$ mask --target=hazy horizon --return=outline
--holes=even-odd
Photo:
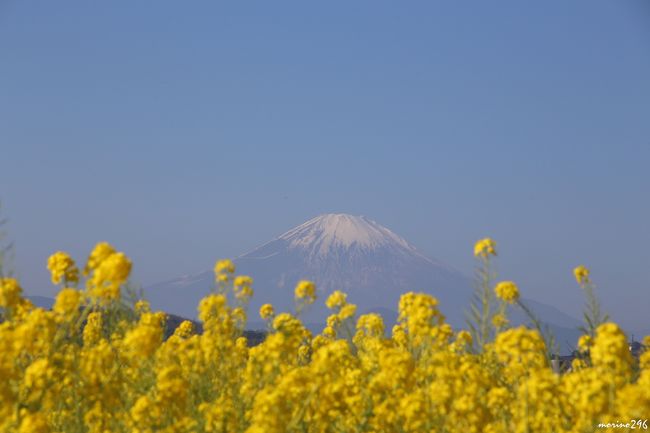
[[[100,4],[64,0],[59,2],[4,2],[0,7],[0,197],[8,236],[15,244],[15,268],[28,294],[55,296],[44,262],[53,251],[66,250],[82,264],[96,242],[106,240],[134,259],[133,281],[145,286],[211,268],[217,258],[238,256],[315,216],[335,212],[367,216],[408,240],[423,253],[471,275],[473,242],[488,235],[497,241],[499,277],[517,282],[524,295],[579,317],[584,298],[571,273],[578,264],[588,265],[605,308],[624,328],[647,329],[650,298],[650,202],[650,121],[650,8],[646,2],[558,1],[528,4],[512,1],[467,4],[416,2],[406,6],[387,2],[306,4],[298,2],[233,4],[156,2],[155,7],[123,1]]]

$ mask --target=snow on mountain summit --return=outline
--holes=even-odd
[[[286,241],[290,248],[308,249],[319,255],[326,255],[333,249],[355,247],[370,250],[386,246],[391,246],[415,252],[415,248],[404,239],[381,225],[363,216],[356,216],[345,214],[326,214],[314,218],[282,234],[278,239]]]

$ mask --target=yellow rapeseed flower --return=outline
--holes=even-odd
[[[506,330],[504,303],[493,318],[496,329],[488,330],[486,341],[476,342],[468,331],[455,332],[442,315],[445,305],[427,293],[406,293],[400,297],[398,319],[390,335],[385,335],[383,317],[373,313],[360,316],[352,327],[356,306],[348,303],[343,292],[334,292],[325,303],[333,310],[321,334],[313,336],[296,315],[275,312],[270,304],[263,305],[259,313],[271,325],[261,343],[245,332],[250,277],[234,277],[234,267],[226,263],[219,270],[225,284],[219,284],[219,294],[209,294],[199,302],[200,330],[185,320],[168,337],[165,313],[153,312],[145,300],[137,302],[133,312],[119,295],[119,287],[129,277],[130,261],[107,244],[98,244],[88,261],[88,293],[102,296],[103,302],[84,305],[86,293],[70,288],[61,289],[51,311],[39,308],[21,296],[20,284],[13,278],[0,279],[0,432],[35,433],[109,432],[160,433],[220,432],[265,433],[392,432],[415,433],[434,431],[565,433],[593,431],[600,422],[646,418],[650,407],[650,336],[642,340],[645,347],[637,362],[630,353],[627,335],[614,323],[597,324],[592,336],[582,336],[577,343],[582,352],[564,372],[553,371],[545,341],[539,331],[523,327]],[[317,297],[314,283],[303,281],[296,288],[297,313]],[[499,298],[512,303],[520,294],[513,282],[502,282],[494,288]],[[482,259],[494,254],[494,244],[485,243],[476,251]],[[64,283],[66,266],[56,264],[52,267]],[[583,284],[589,294],[592,284]],[[588,282],[583,272],[579,281]]]
[[[514,282],[510,281],[504,281],[498,283],[495,287],[495,292],[498,298],[508,303],[512,303],[516,302],[519,298],[519,290],[517,286]]]
[[[573,272],[577,282],[581,285],[587,284],[589,281],[589,276],[590,272],[589,269],[582,265],[579,265],[579,266],[575,268]]]
[[[366,314],[359,317],[356,327],[358,331],[362,331],[366,336],[383,337],[384,333],[384,323],[382,318],[379,314],[373,313],[369,313],[371,314]]]
[[[248,276],[236,276],[233,282],[235,297],[240,300],[247,301],[253,296],[253,288],[252,290],[253,279]]]
[[[151,308],[149,302],[145,300],[138,300],[135,304],[134,308],[136,312],[140,314],[147,313],[151,311]]]
[[[210,295],[205,297],[201,300],[198,308],[199,314],[199,319],[204,323],[208,322],[211,318],[216,318],[224,314],[227,304],[227,300],[225,296],[220,294],[218,295]]]
[[[89,289],[93,297],[104,303],[120,299],[120,288],[127,280],[131,272],[132,264],[130,260],[124,253],[116,252],[104,258],[94,270],[92,277],[87,283]]]
[[[22,289],[18,282],[15,278],[0,278],[0,307],[5,308],[10,308],[16,306],[20,302],[21,298]]]
[[[51,431],[48,424],[46,416],[44,414],[36,412],[37,413],[28,413],[23,415],[22,419],[18,433],[50,433]]]
[[[102,338],[103,322],[102,312],[91,312],[87,318],[87,322],[84,328],[83,333],[83,337],[84,345],[88,346],[96,343]]]
[[[357,306],[353,304],[345,304],[340,310],[338,314],[341,320],[345,320],[354,316],[356,312]]]
[[[233,262],[229,259],[223,259],[216,262],[214,269],[215,274],[234,274],[235,270],[235,266]]]
[[[474,252],[475,257],[481,257],[486,258],[490,255],[496,255],[496,242],[490,238],[485,238],[480,240],[475,243]]]
[[[185,338],[189,338],[194,332],[194,325],[191,321],[187,320],[183,320],[175,330],[173,334],[179,337]]]
[[[322,335],[328,338],[332,338],[330,339],[336,338],[336,331],[333,327],[329,326],[328,326],[326,327],[325,327],[322,333]]]
[[[51,274],[51,280],[53,284],[58,284],[62,282],[65,284],[76,284],[79,280],[79,271],[74,261],[66,252],[58,251],[49,257],[47,263],[47,267]]]
[[[471,344],[473,339],[471,333],[466,330],[462,330],[460,331],[459,331],[456,337],[456,341],[461,344],[463,345],[467,345]]]
[[[314,283],[306,280],[301,280],[297,285],[295,289],[295,298],[309,304],[314,302],[316,298],[316,287]]]
[[[500,329],[508,325],[509,321],[508,320],[504,314],[495,314],[492,319],[492,323],[495,328]]]
[[[528,371],[546,366],[546,349],[544,341],[537,331],[528,329],[524,327],[518,327],[499,333],[496,337],[494,345],[495,352],[499,361],[504,363],[507,371],[507,380],[513,381]]]
[[[267,303],[261,306],[259,312],[260,317],[265,320],[272,318],[275,314],[274,309],[272,305]]]
[[[330,309],[334,309],[343,307],[347,301],[347,296],[344,292],[336,290],[330,295],[326,301],[326,306]]]
[[[633,360],[629,350],[627,337],[617,324],[608,322],[599,326],[596,330],[596,334],[590,351],[590,355],[592,362],[595,367],[603,367],[609,371],[617,373],[617,377],[623,380],[629,378],[632,373],[632,368]]]
[[[101,263],[107,258],[116,252],[116,251],[109,243],[105,242],[99,242],[95,247],[88,258],[86,266],[84,270],[84,275],[88,275],[92,271],[98,268]]]
[[[581,337],[580,335],[578,342],[578,346],[579,350],[587,352],[593,343],[591,336],[587,335],[582,335]]]
[[[285,334],[293,335],[297,335],[301,333],[303,328],[299,320],[295,317],[288,313],[281,313],[275,317],[272,325],[275,330]]]
[[[234,286],[239,287],[241,287],[252,286],[253,282],[252,278],[248,276],[241,275],[236,277],[235,278],[233,282]]]
[[[326,320],[326,325],[329,327],[335,328],[341,325],[341,319],[338,314],[333,314],[329,316],[328,316]]]
[[[128,331],[124,339],[124,344],[133,355],[137,358],[147,358],[153,355],[162,342],[164,327],[165,315],[161,313],[143,313],[140,317],[138,325]]]
[[[63,316],[72,316],[77,315],[82,299],[82,293],[76,289],[70,288],[63,288],[58,294],[53,307],[53,311]]]

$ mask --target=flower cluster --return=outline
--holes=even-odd
[[[581,285],[586,285],[589,281],[589,276],[590,272],[588,268],[587,268],[583,265],[579,265],[581,266],[576,267],[573,272],[577,282]]]
[[[496,256],[496,243],[493,239],[489,238],[485,238],[480,240],[475,243],[474,252],[474,256],[479,257],[486,258],[491,255]]]
[[[51,273],[51,279],[53,284],[60,284],[62,281],[67,284],[77,284],[79,280],[79,271],[73,259],[69,255],[64,252],[59,251],[49,257],[47,264],[48,269]]]
[[[265,320],[272,318],[275,314],[275,313],[274,309],[272,305],[267,303],[261,306],[260,309],[259,313],[261,318]]]
[[[230,433],[445,432],[461,431],[499,433],[518,432],[561,433],[593,431],[600,421],[644,418],[650,413],[650,349],[642,353],[638,361],[630,355],[625,334],[616,324],[607,321],[579,339],[580,357],[573,367],[560,373],[553,369],[545,339],[536,329],[509,326],[505,303],[519,300],[519,288],[512,282],[503,282],[494,287],[503,309],[493,317],[489,340],[478,344],[469,330],[454,330],[446,321],[437,299],[426,293],[406,293],[400,298],[398,322],[387,335],[383,318],[375,313],[356,316],[356,308],[340,290],[331,294],[325,303],[332,311],[322,332],[314,336],[299,319],[300,309],[316,301],[316,285],[301,280],[295,290],[296,312],[276,312],[271,304],[264,304],[259,312],[270,326],[264,342],[252,348],[244,336],[247,303],[252,295],[252,278],[235,275],[235,265],[227,259],[215,265],[216,287],[201,300],[198,310],[201,326],[183,320],[173,332],[166,333],[166,314],[153,311],[144,299],[123,310],[126,301],[121,295],[132,265],[128,258],[104,242],[93,250],[84,269],[86,291],[63,286],[51,311],[36,308],[24,298],[17,279],[0,278],[0,433],[102,433],[106,432],[167,433],[226,432]],[[56,253],[49,266],[55,283],[74,283],[74,263],[65,253]],[[494,242],[487,239],[475,248],[480,259],[495,254]]]
[[[314,283],[309,281],[304,280],[299,282],[295,289],[295,295],[296,299],[304,300],[309,303],[313,303],[316,297],[315,291],[315,287]]]
[[[229,259],[224,259],[216,262],[214,269],[215,278],[218,283],[222,283],[227,282],[235,271],[235,267],[233,262]]]
[[[508,303],[512,303],[516,302],[519,298],[519,290],[517,286],[514,282],[510,281],[504,281],[497,284],[495,288],[495,292],[498,298]]]
[[[117,252],[109,243],[103,242],[96,245],[88,258],[88,262],[85,268],[85,273],[88,277],[86,283],[87,289],[94,302],[102,304],[106,304],[119,300],[121,296],[121,288],[126,282],[130,274],[132,266],[130,259],[122,252]]]

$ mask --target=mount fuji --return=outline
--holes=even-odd
[[[308,323],[323,323],[328,313],[323,302],[332,291],[341,290],[347,293],[349,301],[358,305],[360,313],[371,311],[382,312],[387,322],[394,320],[400,295],[409,291],[429,292],[439,300],[441,310],[451,324],[457,327],[464,326],[464,313],[469,307],[473,284],[472,279],[461,272],[439,261],[427,257],[403,238],[369,218],[344,214],[326,214],[314,218],[286,232],[275,239],[234,259],[238,274],[247,275],[253,277],[255,294],[249,308],[250,321],[256,325],[258,307],[265,303],[272,303],[277,311],[293,311],[293,289],[299,280],[306,279],[316,282],[318,299],[302,318]],[[214,273],[210,270],[193,275],[185,276],[154,285],[145,290],[154,307],[188,317],[195,317],[198,302],[214,285]],[[559,328],[575,328],[580,322],[552,307],[529,300],[529,304],[541,318]],[[512,317],[517,321],[524,321],[520,318]]]

